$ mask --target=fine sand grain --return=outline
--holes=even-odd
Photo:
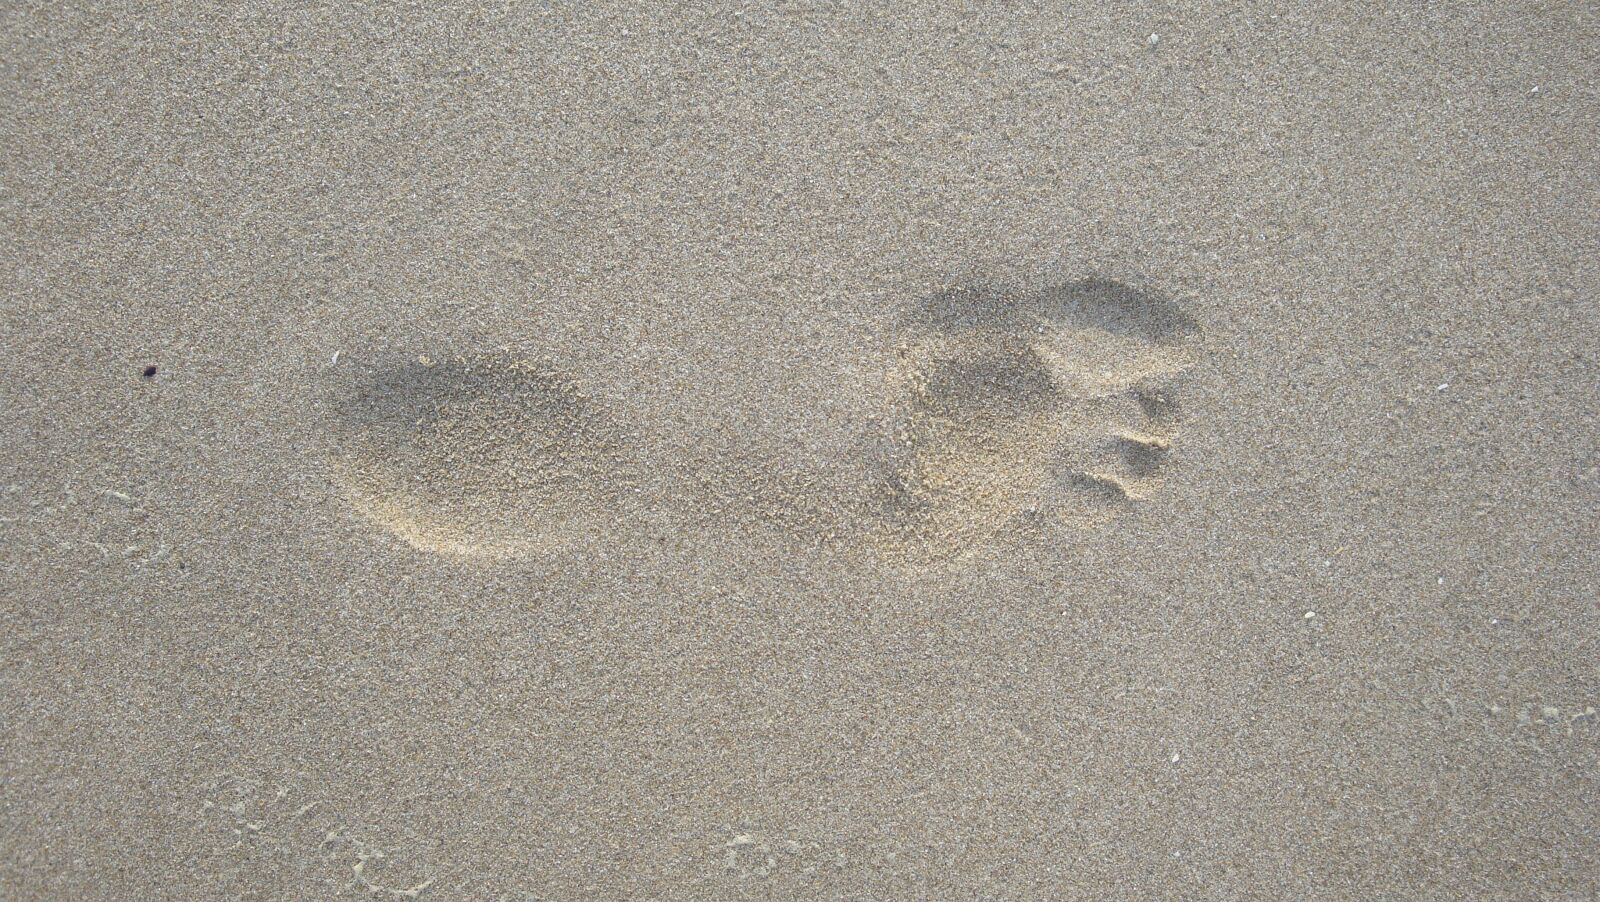
[[[101,4],[13,2],[0,15],[0,350],[0,899],[461,899],[1594,899],[1600,878],[1600,12],[1580,3],[1038,4]]]

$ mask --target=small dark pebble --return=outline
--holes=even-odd
[[[158,369],[156,365],[150,365],[145,368],[142,375],[144,379],[153,379],[157,373]]]

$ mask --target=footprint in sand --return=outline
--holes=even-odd
[[[960,290],[941,293],[914,308],[894,381],[900,404],[895,434],[879,465],[885,545],[904,554],[947,556],[991,536],[1015,520],[1052,520],[1074,526],[1092,526],[1109,520],[1158,489],[1178,426],[1174,387],[1193,361],[1190,345],[1197,326],[1169,300],[1112,281],[1089,279],[1031,292]]]
[[[866,492],[819,497],[802,489],[748,492],[748,479],[728,478],[761,513],[822,541],[873,545],[897,559],[949,558],[1014,524],[1055,521],[1073,526],[1096,526],[1151,495],[1160,485],[1177,431],[1176,384],[1191,364],[1195,325],[1169,300],[1110,281],[1084,280],[1026,293],[969,289],[941,293],[914,308],[890,387],[897,406],[887,438],[869,449]],[[337,404],[331,471],[359,513],[421,550],[477,557],[514,557],[566,550],[644,512],[634,499],[641,473],[621,432],[559,371],[543,362],[502,354],[477,354],[436,361],[424,358],[381,369]],[[693,506],[695,496],[669,492],[667,496]]]
[[[332,470],[358,512],[421,550],[477,557],[513,557],[555,550],[592,535],[616,518],[626,480],[625,442],[569,379],[545,363],[502,354],[486,354],[434,360],[425,357],[384,369],[338,402]]]

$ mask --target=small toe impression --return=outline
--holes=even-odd
[[[1127,482],[1123,478],[1113,474],[1092,471],[1070,473],[1069,480],[1072,486],[1100,500],[1110,502],[1128,502],[1138,499]]]
[[[1153,476],[1166,465],[1171,448],[1171,441],[1165,437],[1146,433],[1124,431],[1113,435],[1109,442],[1122,461],[1126,471],[1134,476],[1143,477]]]

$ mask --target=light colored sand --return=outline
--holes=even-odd
[[[625,9],[602,5],[280,9],[13,5],[1,18],[0,349],[0,897],[55,899],[1190,898],[1588,898],[1600,893],[1600,614],[1600,219],[1600,19],[1582,5],[1097,6]]]
[[[375,525],[396,534],[418,550],[470,557],[518,557],[567,553],[574,542],[592,541],[606,523],[624,517],[618,502],[637,480],[627,459],[626,444],[560,371],[548,364],[496,353],[438,359],[424,355],[385,370],[375,379],[346,393],[329,428],[329,469],[354,508]]]

